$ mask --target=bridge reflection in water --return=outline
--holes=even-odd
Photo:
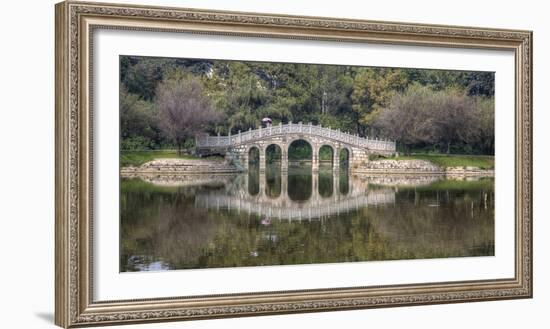
[[[286,173],[276,164],[270,164],[262,172],[253,167],[246,173],[235,175],[196,174],[184,175],[153,174],[124,177],[121,181],[121,229],[120,268],[121,272],[273,265],[331,263],[382,260],[487,256],[494,255],[494,181],[490,179],[455,181],[438,176],[352,176],[343,168],[336,170],[321,165],[317,173],[310,166],[290,167]]]
[[[251,168],[247,174],[240,176],[232,182],[226,190],[218,190],[196,195],[195,200],[195,207],[214,209],[226,209],[258,215],[269,219],[292,220],[303,220],[322,219],[323,217],[345,213],[369,206],[375,206],[381,204],[393,204],[395,200],[395,190],[391,188],[383,188],[369,189],[367,182],[353,178],[345,168],[338,171],[327,168],[312,172],[311,167],[303,167],[289,168],[288,172],[281,172],[278,165],[269,165],[264,173],[255,168]],[[355,179],[353,184],[349,184],[351,179]]]

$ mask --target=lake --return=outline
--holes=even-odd
[[[472,180],[453,180],[435,176],[352,176],[345,167],[337,171],[322,165],[318,173],[313,173],[308,165],[292,166],[283,174],[277,164],[267,165],[265,173],[260,173],[257,167],[251,166],[249,172],[236,175],[219,175],[213,174],[182,176],[158,175],[121,179],[120,198],[120,268],[121,272],[253,266],[376,261],[411,259],[485,256],[494,256],[494,178],[483,178]]]

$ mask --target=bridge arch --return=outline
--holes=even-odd
[[[285,144],[287,160],[291,160],[290,157],[290,151],[293,146],[294,145],[300,142],[304,142],[309,146],[311,153],[310,158],[313,162],[314,156],[315,158],[316,149],[315,145],[316,145],[311,139],[303,137],[299,137],[291,140],[287,142],[286,146]]]
[[[246,153],[247,162],[248,164],[253,163],[258,163],[258,161],[260,161],[262,150],[262,148],[258,145],[254,144],[247,146]]]
[[[308,136],[303,136],[301,135],[287,140],[285,146],[287,150],[287,152],[291,145],[292,144],[301,140],[307,142],[312,148],[313,151],[314,146],[316,143]]]
[[[334,145],[331,145],[327,143],[321,143],[318,149],[318,155],[319,162],[328,161],[330,161],[330,165],[333,166],[334,166],[335,157],[336,153],[336,149]],[[326,149],[330,150],[330,157],[327,159],[322,157],[322,151],[324,149]]]
[[[341,166],[343,161],[343,163],[348,166],[351,162],[352,158],[352,153],[351,148],[347,147],[348,146],[344,146],[340,148],[340,151],[338,155],[337,156],[337,160]]]
[[[266,159],[267,163],[281,161],[283,160],[283,148],[280,144],[276,143],[272,143],[268,145],[267,145],[265,149]]]

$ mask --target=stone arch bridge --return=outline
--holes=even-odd
[[[396,151],[395,142],[391,141],[366,138],[336,130],[315,125],[290,122],[286,124],[281,124],[257,129],[226,136],[211,136],[205,135],[196,137],[196,151],[198,155],[221,154],[231,158],[248,170],[249,156],[251,149],[255,148],[259,149],[260,171],[265,171],[267,148],[271,145],[275,145],[281,148],[281,167],[283,171],[288,169],[288,150],[293,141],[304,140],[312,147],[312,170],[317,171],[319,167],[319,152],[322,146],[331,147],[333,156],[332,163],[333,169],[339,169],[339,153],[347,151],[349,162],[352,168],[357,164],[367,161],[370,154],[375,154],[387,156],[393,155]]]

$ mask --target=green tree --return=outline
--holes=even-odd
[[[495,103],[493,97],[487,97],[479,96],[475,98],[476,106],[476,111],[475,115],[478,124],[474,142],[480,149],[481,153],[486,154],[494,154],[495,148],[495,142],[494,109]]]
[[[355,77],[352,95],[351,93],[352,107],[357,121],[357,133],[364,135],[375,132],[375,127],[374,123],[381,112],[383,108],[387,107],[393,96],[403,90],[408,82],[407,77],[401,69],[381,68],[361,68]]]
[[[447,105],[436,105],[437,97],[432,99],[430,107],[422,110],[431,112],[430,120],[439,122],[440,132],[429,138],[408,142],[410,147],[438,149],[442,151],[458,151],[468,153],[494,153],[494,72],[486,72],[392,68],[374,68],[338,65],[326,65],[291,63],[269,63],[197,59],[120,56],[121,98],[121,144],[123,148],[159,148],[173,140],[173,136],[160,128],[158,108],[152,104],[159,104],[158,86],[164,81],[185,80],[192,76],[201,84],[203,96],[211,101],[211,107],[224,116],[226,120],[206,123],[200,127],[206,133],[235,133],[258,127],[263,117],[270,117],[274,124],[291,121],[317,124],[366,136],[392,135],[380,123],[379,118],[392,107],[392,100],[399,95],[405,95],[405,90],[413,83],[419,85],[413,88],[425,87],[435,96],[440,95]],[[456,122],[470,122],[458,130],[446,118],[456,117]],[[400,117],[394,119],[401,125],[410,113],[402,113]],[[464,104],[470,111],[460,107],[458,100],[466,100]],[[459,95],[450,101],[451,91]],[[478,119],[473,121],[464,117],[473,115]],[[413,131],[410,135],[419,135]]]
[[[229,131],[246,130],[250,128],[256,128],[260,122],[261,110],[267,102],[269,96],[265,83],[252,70],[250,66],[240,62],[221,62],[215,64],[213,74],[208,80],[207,85],[211,87],[214,103],[217,109],[225,114],[227,119],[223,125],[217,127],[218,132],[224,133],[228,133]]]
[[[143,59],[138,61],[133,65],[129,66],[120,74],[124,77],[123,83],[129,92],[139,95],[144,99],[150,101],[154,98],[157,85],[162,79],[163,70],[161,65],[157,61],[149,59]]]
[[[159,131],[155,114],[152,103],[143,100],[137,95],[129,93],[125,87],[121,84],[120,89],[119,103],[120,119],[120,129],[121,149],[127,150],[146,149],[154,148],[159,139]]]

